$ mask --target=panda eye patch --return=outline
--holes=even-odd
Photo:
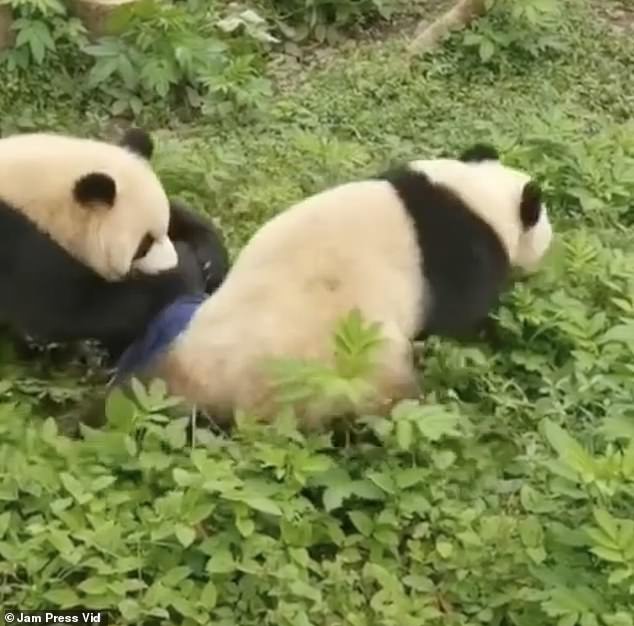
[[[148,252],[154,243],[154,238],[148,232],[143,238],[139,244],[137,249],[133,260],[137,260],[145,256]]]

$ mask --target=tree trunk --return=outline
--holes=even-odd
[[[421,32],[414,37],[409,47],[410,54],[420,54],[428,51],[438,45],[451,31],[463,28],[482,15],[486,12],[486,0],[457,0],[454,5],[431,24],[422,28]]]

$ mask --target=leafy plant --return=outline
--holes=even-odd
[[[366,324],[358,310],[354,310],[341,321],[336,330],[333,349],[334,363],[330,366],[318,361],[300,361],[288,359],[276,360],[270,364],[275,386],[281,402],[292,406],[296,402],[339,405],[343,402],[351,413],[365,400],[372,396],[374,391],[370,383],[370,378],[374,368],[374,358],[383,341],[379,324]]]
[[[368,23],[378,18],[388,20],[398,8],[403,8],[406,4],[401,0],[269,0],[262,3],[265,10],[269,9],[277,19],[277,25],[284,36],[296,41],[303,41],[310,37],[320,41],[334,41],[339,38],[341,30],[360,23]]]
[[[112,15],[109,34],[90,42],[82,22],[69,14],[67,5],[59,0],[5,0],[15,13],[13,28],[16,32],[15,46],[2,53],[8,73],[19,69],[27,79],[34,67],[43,66],[74,79],[73,91],[109,104],[110,112],[116,115],[133,113],[139,115],[145,107],[166,98],[212,116],[223,115],[234,109],[255,108],[269,95],[269,84],[262,76],[262,45],[274,42],[263,19],[252,10],[237,14],[221,12],[224,7],[215,3],[142,1],[123,5]]]
[[[101,86],[117,98],[113,105],[113,113],[123,113],[129,108],[138,113],[146,98],[165,98],[177,88],[183,89],[190,105],[197,109],[211,98],[239,101],[241,93],[258,79],[253,55],[246,54],[248,47],[243,46],[242,57],[232,58],[232,46],[221,37],[222,31],[232,32],[239,26],[227,18],[221,20],[213,4],[205,10],[192,12],[178,4],[144,0],[121,11],[112,26],[118,35],[103,38],[97,43],[83,49],[96,60],[89,76],[89,87],[95,89]],[[255,41],[262,38],[262,22],[254,12],[233,19],[247,25],[246,32]],[[119,78],[123,87],[114,91],[108,80],[115,76]],[[239,62],[243,67],[236,72]]]
[[[504,51],[521,51],[536,57],[545,51],[561,49],[561,39],[557,37],[556,30],[560,23],[562,4],[556,0],[487,0],[486,5],[488,12],[464,35],[463,42],[466,47],[476,49],[482,62],[489,62]]]
[[[10,70],[25,69],[33,65],[41,65],[52,57],[56,57],[65,49],[76,49],[86,42],[86,31],[80,20],[69,15],[67,7],[61,0],[3,0],[2,4],[10,7],[14,14],[15,18],[11,27],[16,33],[14,48],[2,53]]]

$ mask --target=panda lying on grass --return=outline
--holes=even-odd
[[[164,310],[150,326],[149,331],[124,353],[113,385],[125,387],[131,377],[164,379],[171,393],[181,397],[221,422],[230,420],[234,410],[241,409],[267,420],[279,409],[266,364],[271,358],[314,359],[332,363],[332,335],[338,320],[355,307],[368,322],[380,322],[384,338],[373,379],[380,396],[362,410],[377,412],[390,402],[418,395],[418,384],[411,353],[411,340],[424,335],[457,336],[483,322],[504,289],[511,266],[534,270],[551,245],[552,230],[539,187],[526,173],[502,165],[494,148],[477,145],[457,159],[418,160],[373,179],[343,184],[308,198],[271,219],[250,239],[219,289],[209,298],[180,299]],[[314,427],[335,416],[319,408],[298,404],[298,413],[305,427]]]
[[[215,291],[228,271],[228,255],[219,234],[210,224],[176,201],[170,202],[149,161],[153,151],[152,139],[142,130],[130,130],[119,145],[75,137],[43,133],[23,134],[0,139],[0,320],[22,335],[28,335],[44,343],[91,339],[98,340],[115,356],[146,330],[146,325],[167,305],[184,294]]]

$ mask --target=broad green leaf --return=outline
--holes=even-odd
[[[370,517],[366,514],[361,511],[352,511],[348,514],[352,522],[359,532],[365,536],[370,536],[374,527],[374,523]]]
[[[174,588],[178,587],[182,581],[188,578],[192,572],[189,566],[176,566],[171,569],[162,577],[160,581],[165,587]]]
[[[618,551],[620,548],[619,544],[601,529],[592,527],[586,527],[585,532],[594,544],[607,549]]]
[[[361,499],[374,500],[385,500],[385,494],[384,490],[375,485],[369,480],[360,480],[351,482],[351,494]],[[384,483],[388,486],[391,486],[391,479],[389,479]]]
[[[601,343],[620,342],[630,346],[634,346],[634,322],[630,323],[615,326],[606,332],[601,339]]]
[[[388,494],[394,494],[396,491],[396,487],[393,479],[391,475],[385,472],[370,472],[368,475],[368,479],[378,487]]]
[[[182,487],[187,487],[197,483],[199,477],[192,473],[187,471],[180,468],[175,468],[172,473],[174,481],[176,482],[176,484]]]
[[[52,545],[62,554],[67,554],[73,551],[74,547],[73,542],[69,539],[68,534],[59,530],[51,529],[49,532],[49,540]]]
[[[541,546],[543,542],[543,530],[537,518],[531,517],[521,521],[519,525],[520,536],[524,545],[529,548],[536,548]]]
[[[631,612],[619,611],[610,615],[604,615],[603,620],[606,626],[634,626],[634,617]]]
[[[349,496],[351,492],[351,486],[338,486],[329,487],[324,491],[323,498],[324,506],[327,512],[333,511],[341,506],[343,502],[343,500]]]
[[[319,590],[303,581],[299,580],[291,583],[290,588],[290,592],[299,597],[307,598],[315,602],[319,602],[321,598],[321,594]]]
[[[133,400],[127,397],[124,391],[116,387],[113,391],[108,394],[105,404],[105,412],[107,421],[109,425],[118,431],[123,432],[129,432],[133,426],[135,417],[137,412],[136,406]]]
[[[592,548],[592,552],[602,559],[610,562],[619,563],[623,563],[624,560],[621,552],[616,550],[612,550],[608,548],[598,546]]]
[[[80,605],[81,603],[80,599],[74,591],[68,588],[63,588],[59,589],[53,589],[48,591],[43,594],[43,597],[57,607],[64,608]]]
[[[598,430],[606,436],[612,439],[627,439],[634,440],[634,420],[623,416],[616,417],[609,417],[604,419]]]
[[[42,436],[44,440],[48,441],[52,441],[56,438],[58,434],[58,430],[57,423],[54,418],[47,418],[42,425]]]
[[[247,538],[251,536],[255,530],[255,524],[251,518],[239,516],[236,519],[236,526],[238,530],[243,537]]]
[[[471,530],[467,530],[456,535],[459,540],[466,546],[482,546],[482,541],[476,533]]]
[[[221,549],[209,559],[206,566],[206,571],[211,574],[223,574],[235,571],[236,567],[232,554],[228,549]]]
[[[217,603],[217,589],[213,582],[209,581],[203,588],[200,595],[199,602],[203,605],[206,610],[211,610],[215,608]]]
[[[401,450],[405,451],[409,450],[413,442],[413,426],[411,422],[402,420],[396,423],[396,435],[398,444]]]
[[[453,552],[453,548],[452,544],[446,541],[436,541],[436,549],[439,554],[445,559],[449,559]]]
[[[182,546],[186,548],[190,546],[194,541],[196,537],[196,533],[194,529],[190,527],[186,526],[182,524],[178,524],[175,528],[175,534]]]
[[[78,585],[78,589],[83,592],[89,595],[95,595],[102,594],[106,592],[108,588],[108,582],[104,578],[96,577],[92,577],[85,580]]]
[[[277,516],[282,515],[282,511],[278,505],[272,500],[268,498],[254,496],[240,499],[251,508],[262,512]]]
[[[333,465],[332,459],[325,455],[314,455],[304,459],[295,465],[296,469],[306,474],[319,474],[328,471]]]
[[[393,476],[399,489],[407,489],[425,480],[426,474],[422,468],[413,467],[401,470]]]
[[[5,535],[9,527],[11,519],[11,512],[7,511],[0,515],[0,539],[4,538]]]
[[[587,481],[595,477],[595,464],[594,460],[583,448],[580,444],[557,424],[549,420],[544,420],[543,425],[543,431],[550,444],[559,455],[562,461],[572,469],[577,472]]]
[[[453,451],[449,450],[442,450],[433,453],[432,457],[434,464],[438,469],[442,470],[446,470],[453,465],[456,460],[456,455]]]
[[[92,497],[86,494],[84,489],[80,482],[73,476],[66,472],[60,473],[60,480],[68,492],[81,504],[86,502]]]
[[[617,521],[604,509],[596,507],[593,512],[595,519],[600,527],[613,541],[617,541],[619,533],[619,526]]]
[[[127,620],[132,623],[138,623],[141,613],[141,608],[138,603],[134,600],[130,599],[125,599],[118,604],[118,608],[122,616]]]
[[[634,570],[628,567],[628,568],[614,570],[610,575],[607,582],[611,585],[617,585],[630,578],[634,575]]]
[[[495,44],[491,40],[487,39],[483,39],[480,43],[479,52],[481,60],[485,63],[491,59],[495,52]]]
[[[91,482],[90,488],[93,492],[97,492],[106,489],[116,482],[116,478],[113,476],[100,476]]]
[[[173,450],[180,450],[187,444],[187,436],[185,424],[181,420],[170,423],[164,430],[168,442]]]

